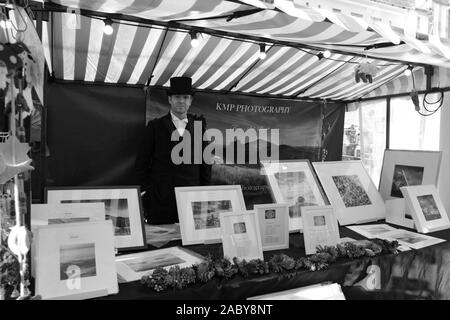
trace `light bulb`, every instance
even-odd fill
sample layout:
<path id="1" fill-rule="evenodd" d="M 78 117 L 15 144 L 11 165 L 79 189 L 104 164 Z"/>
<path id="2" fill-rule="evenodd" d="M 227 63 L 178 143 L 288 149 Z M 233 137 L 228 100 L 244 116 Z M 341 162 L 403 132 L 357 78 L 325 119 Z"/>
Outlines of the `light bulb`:
<path id="1" fill-rule="evenodd" d="M 329 50 L 325 50 L 323 53 L 323 57 L 325 58 L 329 58 L 331 56 L 331 52 Z"/>
<path id="2" fill-rule="evenodd" d="M 103 30 L 104 34 L 109 35 L 111 35 L 112 34 L 114 30 L 113 31 L 112 23 L 113 23 L 111 19 L 107 19 L 103 22 L 105 23 Z"/>
<path id="3" fill-rule="evenodd" d="M 266 58 L 267 54 L 266 55 L 265 44 L 260 44 L 260 48 L 258 58 L 262 60 Z"/>

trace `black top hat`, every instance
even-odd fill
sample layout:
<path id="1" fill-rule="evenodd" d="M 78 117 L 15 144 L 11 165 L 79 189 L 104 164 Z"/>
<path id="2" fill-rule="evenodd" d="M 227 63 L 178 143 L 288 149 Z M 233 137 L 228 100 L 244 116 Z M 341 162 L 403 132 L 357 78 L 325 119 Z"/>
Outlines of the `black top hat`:
<path id="1" fill-rule="evenodd" d="M 192 88 L 192 79 L 189 77 L 174 77 L 170 79 L 170 88 L 167 92 L 168 95 L 175 95 L 179 94 L 184 95 L 184 94 L 193 95 L 194 93 L 193 89 Z"/>

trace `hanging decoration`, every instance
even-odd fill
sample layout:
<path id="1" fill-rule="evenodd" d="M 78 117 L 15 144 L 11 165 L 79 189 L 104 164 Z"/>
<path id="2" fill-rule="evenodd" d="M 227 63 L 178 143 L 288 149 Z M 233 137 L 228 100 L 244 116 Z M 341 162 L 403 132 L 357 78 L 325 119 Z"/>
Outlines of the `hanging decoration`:
<path id="1" fill-rule="evenodd" d="M 377 66 L 373 63 L 372 63 L 365 61 L 366 62 L 362 62 L 356 66 L 355 71 L 355 80 L 358 84 L 361 81 L 365 83 L 372 83 L 377 73 Z"/>
<path id="2" fill-rule="evenodd" d="M 11 298 L 24 299 L 30 296 L 29 285 L 29 266 L 28 257 L 31 244 L 31 233 L 24 222 L 30 203 L 25 186 L 29 177 L 29 171 L 33 169 L 30 159 L 26 153 L 31 149 L 26 141 L 26 131 L 24 125 L 24 119 L 33 111 L 32 90 L 37 84 L 39 78 L 36 64 L 24 40 L 29 18 L 23 8 L 18 8 L 13 1 L 12 9 L 2 7 L 0 13 L 2 25 L 10 25 L 12 28 L 2 28 L 0 34 L 0 88 L 3 94 L 5 110 L 9 117 L 8 131 L 1 134 L 3 140 L 0 144 L 0 185 L 2 189 L 2 195 L 0 208 L 2 233 L 0 252 L 1 259 L 0 264 L 0 299 Z M 9 229 L 9 235 L 4 231 L 5 226 Z M 9 20 L 12 15 L 16 17 L 15 21 Z M 8 217 L 8 222 L 4 223 L 4 217 Z M 8 248 L 2 245 L 7 242 Z M 7 241 L 3 238 L 7 236 Z M 11 285 L 14 289 L 10 290 Z"/>
<path id="3" fill-rule="evenodd" d="M 209 255 L 204 262 L 188 267 L 181 268 L 178 266 L 171 267 L 167 270 L 161 267 L 156 268 L 151 274 L 143 276 L 141 279 L 142 284 L 158 292 L 170 289 L 183 289 L 191 285 L 208 282 L 215 278 L 229 280 L 237 274 L 245 278 L 250 276 L 261 275 L 272 273 L 280 274 L 280 276 L 292 277 L 298 272 L 302 270 L 313 271 L 317 271 L 325 269 L 338 260 L 347 258 L 354 259 L 364 257 L 372 257 L 384 254 L 394 254 L 399 253 L 397 249 L 399 245 L 397 241 L 390 241 L 379 239 L 367 240 L 348 242 L 334 246 L 317 247 L 317 253 L 309 256 L 296 259 L 284 254 L 276 254 L 268 261 L 256 259 L 250 261 L 240 260 L 235 257 L 231 261 L 224 258 L 215 259 Z"/>

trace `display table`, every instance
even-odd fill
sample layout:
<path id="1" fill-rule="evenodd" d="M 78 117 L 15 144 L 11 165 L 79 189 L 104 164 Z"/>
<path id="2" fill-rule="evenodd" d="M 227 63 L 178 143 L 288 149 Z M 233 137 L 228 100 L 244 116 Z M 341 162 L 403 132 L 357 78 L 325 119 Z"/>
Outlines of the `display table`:
<path id="1" fill-rule="evenodd" d="M 171 290 L 160 292 L 156 292 L 137 281 L 119 284 L 119 294 L 98 298 L 101 299 L 148 299 L 152 300 L 167 299 L 189 300 L 204 299 L 222 300 L 235 299 L 241 299 L 326 282 L 334 282 L 340 284 L 347 299 L 450 299 L 450 242 L 445 242 L 440 244 L 418 250 L 414 250 L 368 258 L 343 260 L 333 264 L 328 269 L 321 271 L 299 271 L 288 277 L 276 273 L 260 276 L 250 276 L 246 278 L 237 275 L 230 280 L 220 280 L 215 278 L 206 284 L 197 284 L 183 290 Z M 264 252 L 264 257 L 267 262 L 275 253 L 284 253 L 295 258 L 305 256 L 303 239 L 300 233 L 290 235 L 290 249 Z M 379 289 L 369 291 L 355 284 L 368 276 L 367 270 L 370 265 L 379 266 Z M 212 254 L 218 256 L 222 255 L 222 244 L 210 244 L 208 245 L 193 245 L 184 247 L 203 255 Z M 357 240 L 364 239 L 364 237 L 344 227 L 340 227 L 340 237 L 350 237 Z M 428 235 L 450 240 L 450 230 L 443 230 Z M 181 241 L 172 241 L 163 247 L 181 246 Z"/>

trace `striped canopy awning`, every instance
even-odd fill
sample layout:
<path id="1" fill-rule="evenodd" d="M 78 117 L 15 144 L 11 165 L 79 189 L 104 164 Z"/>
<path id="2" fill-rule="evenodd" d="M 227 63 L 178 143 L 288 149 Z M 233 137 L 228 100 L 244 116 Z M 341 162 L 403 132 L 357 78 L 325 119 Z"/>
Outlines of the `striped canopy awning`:
<path id="1" fill-rule="evenodd" d="M 140 19 L 114 19 L 112 35 L 103 34 L 104 20 L 91 14 L 80 14 L 77 28 L 72 27 L 75 10 L 52 12 L 48 21 L 43 22 L 43 43 L 48 64 L 56 79 L 167 87 L 170 78 L 174 76 L 191 76 L 195 88 L 228 92 L 269 95 L 300 98 L 313 98 L 349 101 L 369 95 L 384 84 L 402 76 L 408 61 L 450 67 L 450 60 L 430 44 L 430 53 L 426 54 L 407 43 L 397 46 L 367 50 L 363 48 L 387 42 L 382 36 L 372 30 L 349 31 L 333 22 L 322 20 L 311 11 L 309 19 L 301 19 L 276 10 L 265 10 L 233 1 L 213 0 L 166 0 L 162 1 L 134 0 L 94 0 L 90 1 L 72 0 L 52 1 L 73 8 L 80 8 L 90 13 L 97 12 L 136 17 Z M 357 64 L 364 61 L 378 65 L 378 72 L 372 83 L 355 82 L 354 70 Z M 200 46 L 193 48 L 190 44 L 189 28 L 198 28 L 212 32 L 201 32 Z M 263 60 L 258 59 L 259 43 L 252 40 L 252 36 L 274 41 L 266 41 L 267 57 Z M 317 56 L 320 48 L 335 50 L 329 58 L 319 60 Z M 152 21 L 176 22 L 175 27 L 170 24 L 151 24 Z M 380 60 L 384 58 L 394 59 L 398 62 Z M 213 33 L 214 29 L 223 33 Z M 415 67 L 416 72 L 423 68 Z M 367 58 L 360 56 L 367 53 Z"/>

